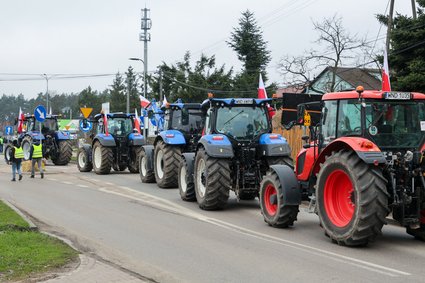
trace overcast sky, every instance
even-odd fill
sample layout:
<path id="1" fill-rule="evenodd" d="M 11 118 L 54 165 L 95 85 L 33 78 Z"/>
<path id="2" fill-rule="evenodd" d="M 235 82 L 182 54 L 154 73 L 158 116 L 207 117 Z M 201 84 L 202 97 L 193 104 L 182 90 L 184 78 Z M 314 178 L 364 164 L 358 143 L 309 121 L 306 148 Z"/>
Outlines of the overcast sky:
<path id="1" fill-rule="evenodd" d="M 141 10 L 145 6 L 151 10 L 152 27 L 148 53 L 148 69 L 153 70 L 162 62 L 171 63 L 181 60 L 185 52 L 190 51 L 196 60 L 202 52 L 208 55 L 216 55 L 217 63 L 240 70 L 241 65 L 234 52 L 224 43 L 228 39 L 233 28 L 237 26 L 241 12 L 248 9 L 254 12 L 258 23 L 264 31 L 263 35 L 272 53 L 272 60 L 267 71 L 271 79 L 280 84 L 282 80 L 275 67 L 281 56 L 302 54 L 302 50 L 314 48 L 314 41 L 317 35 L 312 26 L 312 20 L 319 21 L 325 17 L 331 17 L 336 13 L 342 17 L 344 27 L 352 33 L 372 39 L 376 39 L 380 26 L 374 15 L 385 12 L 389 0 L 262 0 L 150 0 L 145 1 L 135 0 L 0 0 L 0 94 L 23 94 L 27 98 L 35 97 L 37 93 L 46 91 L 46 81 L 41 75 L 66 74 L 113 74 L 119 72 L 124 73 L 131 64 L 137 72 L 142 72 L 142 62 L 128 61 L 129 57 L 143 57 L 143 43 L 139 41 Z M 53 76 L 49 81 L 49 92 L 64 93 L 78 92 L 90 85 L 94 89 L 102 91 L 112 83 L 113 76 L 103 78 L 57 79 Z M 395 12 L 411 16 L 410 0 L 395 1 Z M 377 44 L 377 49 L 382 49 L 385 41 L 381 40 Z M 384 26 L 379 34 L 385 35 L 386 30 Z"/>

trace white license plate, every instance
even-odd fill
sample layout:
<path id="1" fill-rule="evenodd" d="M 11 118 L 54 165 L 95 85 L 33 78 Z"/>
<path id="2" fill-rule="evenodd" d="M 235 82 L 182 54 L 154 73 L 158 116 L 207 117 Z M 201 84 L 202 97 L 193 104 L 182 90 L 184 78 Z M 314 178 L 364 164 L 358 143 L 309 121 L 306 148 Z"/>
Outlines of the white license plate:
<path id="1" fill-rule="evenodd" d="M 411 95 L 410 93 L 402 92 L 387 92 L 384 94 L 384 98 L 386 99 L 403 100 L 409 100 L 411 99 Z"/>

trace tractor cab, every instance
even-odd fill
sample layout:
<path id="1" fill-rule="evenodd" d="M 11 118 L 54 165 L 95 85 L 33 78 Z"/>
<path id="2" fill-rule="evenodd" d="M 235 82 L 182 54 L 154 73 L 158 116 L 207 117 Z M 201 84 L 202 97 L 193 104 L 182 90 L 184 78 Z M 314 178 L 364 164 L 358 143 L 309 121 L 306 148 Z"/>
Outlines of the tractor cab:
<path id="1" fill-rule="evenodd" d="M 201 136 L 204 117 L 201 107 L 200 103 L 182 103 L 180 99 L 176 103 L 168 104 L 165 109 L 164 130 L 167 131 L 175 130 L 181 132 L 183 135 L 187 144 L 194 144 L 198 141 Z"/>
<path id="2" fill-rule="evenodd" d="M 271 99 L 254 99 L 250 98 L 238 99 L 217 99 L 213 98 L 203 103 L 203 108 L 206 109 L 206 123 L 205 134 L 222 134 L 226 136 L 234 143 L 258 141 L 258 140 L 263 133 L 272 133 L 271 121 L 268 114 L 267 103 L 271 102 Z"/>

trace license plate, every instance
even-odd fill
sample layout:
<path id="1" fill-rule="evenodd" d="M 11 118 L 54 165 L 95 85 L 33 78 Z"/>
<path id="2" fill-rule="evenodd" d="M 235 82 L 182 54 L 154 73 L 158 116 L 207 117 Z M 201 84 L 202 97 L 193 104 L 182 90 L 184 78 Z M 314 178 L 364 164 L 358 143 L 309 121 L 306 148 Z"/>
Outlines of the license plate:
<path id="1" fill-rule="evenodd" d="M 410 100 L 411 98 L 411 93 L 403 92 L 388 92 L 384 93 L 384 99 L 395 100 Z"/>
<path id="2" fill-rule="evenodd" d="M 236 99 L 235 102 L 235 104 L 253 104 L 253 99 Z"/>

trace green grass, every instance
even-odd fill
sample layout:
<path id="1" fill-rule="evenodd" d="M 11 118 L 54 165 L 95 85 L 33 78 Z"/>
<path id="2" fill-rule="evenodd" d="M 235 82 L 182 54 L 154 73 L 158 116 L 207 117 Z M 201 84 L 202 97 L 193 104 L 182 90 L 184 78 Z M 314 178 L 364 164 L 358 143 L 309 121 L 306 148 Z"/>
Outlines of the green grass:
<path id="1" fill-rule="evenodd" d="M 41 233 L 29 230 L 28 224 L 10 208 L 0 201 L 0 281 L 9 280 L 25 279 L 35 275 L 59 268 L 76 259 L 79 253 L 59 240 Z"/>

